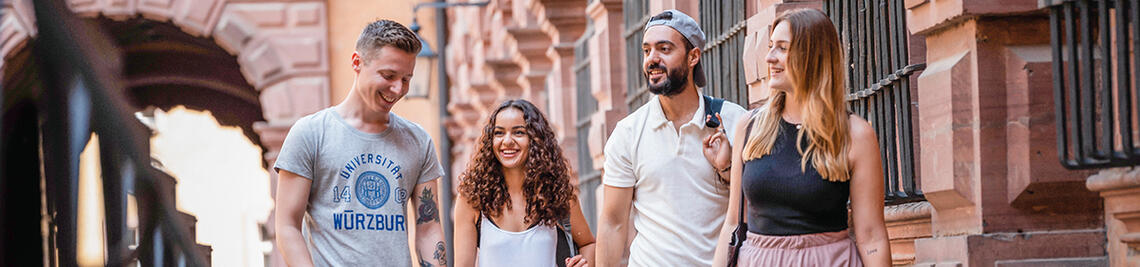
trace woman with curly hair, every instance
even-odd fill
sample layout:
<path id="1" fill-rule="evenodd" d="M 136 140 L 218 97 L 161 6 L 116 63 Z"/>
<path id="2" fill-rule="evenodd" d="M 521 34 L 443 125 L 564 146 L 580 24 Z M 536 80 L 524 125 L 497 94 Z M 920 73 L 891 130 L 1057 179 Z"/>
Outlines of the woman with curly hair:
<path id="1" fill-rule="evenodd" d="M 542 113 L 531 103 L 525 100 L 508 100 L 492 112 L 467 169 L 460 177 L 459 192 L 454 211 L 455 266 L 526 266 L 587 266 L 593 259 L 594 240 L 578 203 L 575 189 L 570 183 L 570 170 L 553 132 Z M 559 259 L 559 250 L 560 232 L 566 231 L 564 225 L 569 226 L 573 242 L 582 255 Z"/>

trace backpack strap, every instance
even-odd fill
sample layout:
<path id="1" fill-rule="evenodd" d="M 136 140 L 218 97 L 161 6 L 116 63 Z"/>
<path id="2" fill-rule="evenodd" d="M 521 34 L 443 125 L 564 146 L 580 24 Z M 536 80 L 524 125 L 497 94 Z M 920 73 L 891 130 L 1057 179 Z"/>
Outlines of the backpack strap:
<path id="1" fill-rule="evenodd" d="M 571 225 L 569 216 L 558 221 L 558 225 L 554 228 L 556 229 L 557 240 L 555 260 L 556 266 L 563 267 L 565 266 L 565 259 L 572 257 L 578 254 L 578 250 L 577 246 L 574 242 L 571 230 Z"/>
<path id="2" fill-rule="evenodd" d="M 703 95 L 704 107 L 704 112 L 707 118 L 711 118 L 706 122 L 706 127 L 713 128 L 719 127 L 723 123 L 717 118 L 716 114 L 720 112 L 723 106 L 725 99 L 712 97 L 707 95 Z"/>
<path id="3" fill-rule="evenodd" d="M 569 216 L 560 220 L 559 219 L 559 224 L 563 230 L 564 230 L 569 233 L 570 231 L 571 233 L 571 225 Z"/>
<path id="4" fill-rule="evenodd" d="M 738 224 L 744 224 L 746 221 L 744 217 L 745 213 L 744 211 L 747 206 L 745 200 L 746 198 L 743 185 L 742 183 L 741 190 L 740 206 L 738 210 Z M 747 126 L 743 144 L 741 145 L 747 144 L 753 128 L 755 121 L 755 116 L 758 110 L 763 108 L 758 108 L 748 113 L 750 118 Z"/>
<path id="5" fill-rule="evenodd" d="M 480 244 L 481 238 L 481 223 L 483 219 L 483 215 L 482 211 L 479 211 L 479 217 L 478 215 L 476 222 L 475 220 L 476 235 L 477 233 L 476 240 L 476 247 L 478 248 Z"/>

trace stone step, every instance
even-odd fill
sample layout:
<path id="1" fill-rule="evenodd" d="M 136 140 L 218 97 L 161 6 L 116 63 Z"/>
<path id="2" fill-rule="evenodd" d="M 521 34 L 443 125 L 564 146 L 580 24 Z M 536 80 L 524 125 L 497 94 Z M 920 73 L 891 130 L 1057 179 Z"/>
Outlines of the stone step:
<path id="1" fill-rule="evenodd" d="M 1100 267 L 1109 266 L 1107 257 L 1087 257 L 1083 258 L 1063 258 L 1041 259 L 1004 260 L 996 261 L 995 263 L 995 267 Z"/>

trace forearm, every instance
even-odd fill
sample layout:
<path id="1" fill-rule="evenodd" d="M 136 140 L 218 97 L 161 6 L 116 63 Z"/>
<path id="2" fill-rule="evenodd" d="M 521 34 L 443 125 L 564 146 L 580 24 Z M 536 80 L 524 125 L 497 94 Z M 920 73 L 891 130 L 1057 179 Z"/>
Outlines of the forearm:
<path id="1" fill-rule="evenodd" d="M 439 203 L 435 193 L 437 186 L 437 181 L 432 181 L 423 183 L 417 186 L 418 196 L 414 202 L 416 209 L 416 246 L 419 259 L 413 260 L 419 263 L 419 266 L 448 266 L 447 257 L 447 246 L 442 240 L 443 234 L 440 222 Z"/>
<path id="2" fill-rule="evenodd" d="M 728 262 L 728 253 L 729 249 L 731 249 L 728 245 L 728 243 L 731 238 L 732 232 L 736 227 L 736 223 L 726 221 L 722 229 L 717 242 L 715 251 L 714 256 L 713 266 L 715 267 L 726 266 Z"/>
<path id="3" fill-rule="evenodd" d="M 584 246 L 580 248 L 579 249 L 580 254 L 586 259 L 588 263 L 594 263 L 596 259 L 595 249 L 596 247 L 596 243 L 591 243 L 591 244 Z"/>
<path id="4" fill-rule="evenodd" d="M 276 233 L 275 242 L 283 257 L 287 266 L 313 266 L 313 262 L 302 236 L 298 226 L 287 226 L 279 223 L 276 227 Z"/>
<path id="5" fill-rule="evenodd" d="M 886 266 L 891 266 L 892 263 L 889 242 L 885 229 L 870 230 L 856 234 L 857 249 L 862 260 L 865 266 L 871 266 L 875 267 Z"/>
<path id="6" fill-rule="evenodd" d="M 442 239 L 443 235 L 442 231 L 442 227 L 438 220 L 426 223 L 417 224 L 416 233 L 416 243 L 419 266 L 448 266 L 447 257 L 447 247 L 445 243 Z"/>
<path id="7" fill-rule="evenodd" d="M 620 266 L 625 265 L 621 262 L 628 249 L 626 246 L 627 242 L 626 238 L 629 230 L 626 222 L 611 222 L 609 223 L 602 223 L 599 228 L 597 245 L 596 250 L 599 252 L 595 255 L 596 259 L 596 266 L 604 267 L 611 266 Z"/>

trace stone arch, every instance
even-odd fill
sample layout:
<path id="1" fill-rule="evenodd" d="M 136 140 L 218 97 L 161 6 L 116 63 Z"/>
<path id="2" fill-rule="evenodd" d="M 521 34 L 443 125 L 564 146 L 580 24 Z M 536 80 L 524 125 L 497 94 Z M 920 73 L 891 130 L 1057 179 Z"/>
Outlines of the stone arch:
<path id="1" fill-rule="evenodd" d="M 241 74 L 256 91 L 265 121 L 256 123 L 252 128 L 259 134 L 261 145 L 266 148 L 265 161 L 270 163 L 274 161 L 288 129 L 297 118 L 316 111 L 329 105 L 327 18 L 326 5 L 324 0 L 302 1 L 270 0 L 240 1 L 224 0 L 120 0 L 99 1 L 84 0 L 67 0 L 69 6 L 76 14 L 86 18 L 104 17 L 116 21 L 124 21 L 140 17 L 161 22 L 170 22 L 187 34 L 212 40 L 229 54 L 236 56 Z M 0 54 L 5 59 L 10 58 L 37 34 L 31 0 L 6 1 L 0 8 Z M 0 60 L 0 73 L 7 66 Z"/>

